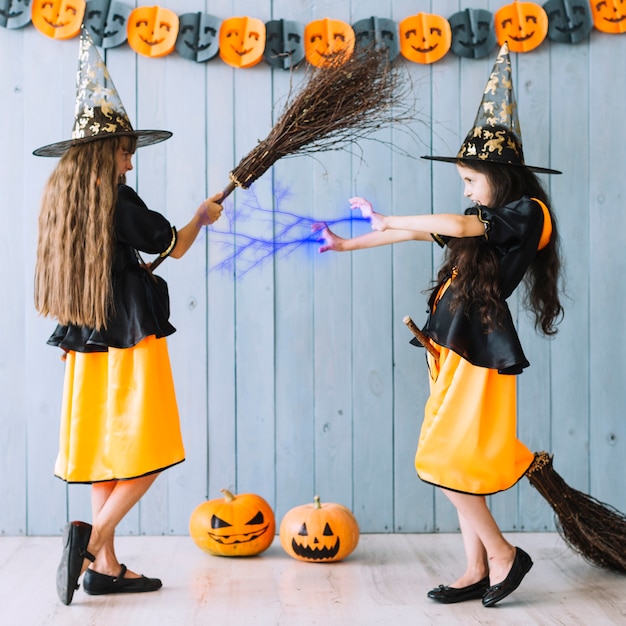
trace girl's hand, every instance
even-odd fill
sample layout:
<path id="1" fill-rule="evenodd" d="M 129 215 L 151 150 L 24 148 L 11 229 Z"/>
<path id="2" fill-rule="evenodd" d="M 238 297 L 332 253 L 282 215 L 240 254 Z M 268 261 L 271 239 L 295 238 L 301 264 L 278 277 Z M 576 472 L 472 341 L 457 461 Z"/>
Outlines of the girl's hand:
<path id="1" fill-rule="evenodd" d="M 359 197 L 354 197 L 349 200 L 352 211 L 355 209 L 360 209 L 363 217 L 370 220 L 372 230 L 381 231 L 386 230 L 386 216 L 380 214 L 373 211 L 372 204 L 366 199 Z"/>
<path id="2" fill-rule="evenodd" d="M 330 250 L 333 251 L 342 251 L 342 245 L 345 240 L 332 232 L 325 223 L 318 222 L 312 225 L 312 232 L 321 232 L 320 241 L 326 242 L 319 248 L 319 252 L 322 253 Z"/>
<path id="3" fill-rule="evenodd" d="M 222 205 L 216 202 L 221 199 L 223 194 L 221 192 L 202 202 L 202 204 L 197 208 L 196 214 L 202 226 L 206 226 L 213 223 L 221 216 L 223 209 Z"/>

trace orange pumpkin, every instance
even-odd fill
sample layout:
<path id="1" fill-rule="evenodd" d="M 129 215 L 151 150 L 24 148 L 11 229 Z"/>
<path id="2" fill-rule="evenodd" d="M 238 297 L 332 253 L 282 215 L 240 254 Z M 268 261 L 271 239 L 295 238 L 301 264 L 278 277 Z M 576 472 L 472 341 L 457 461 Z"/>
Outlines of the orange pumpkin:
<path id="1" fill-rule="evenodd" d="M 143 6 L 135 9 L 131 12 L 127 21 L 127 37 L 129 46 L 139 54 L 148 57 L 158 58 L 167 55 L 174 50 L 179 29 L 179 19 L 177 14 L 170 10 L 156 6 L 151 7 Z"/>
<path id="2" fill-rule="evenodd" d="M 321 504 L 319 496 L 315 496 L 313 504 L 307 504 L 295 507 L 286 513 L 281 522 L 279 533 L 281 544 L 286 553 L 298 560 L 309 562 L 330 562 L 339 561 L 351 554 L 358 544 L 360 533 L 357 521 L 349 509 L 339 504 L 333 503 Z"/>
<path id="3" fill-rule="evenodd" d="M 222 60 L 233 67 L 246 68 L 254 66 L 262 60 L 266 41 L 266 28 L 264 23 L 259 19 L 251 17 L 231 17 L 223 21 L 220 29 L 219 40 L 219 53 Z"/>
<path id="4" fill-rule="evenodd" d="M 305 26 L 304 37 L 305 58 L 312 65 L 318 67 L 328 66 L 333 56 L 338 53 L 342 53 L 346 60 L 352 56 L 355 44 L 355 36 L 354 31 L 350 25 L 344 21 L 325 18 L 310 22 Z"/>
<path id="5" fill-rule="evenodd" d="M 276 526 L 274 514 L 269 504 L 260 496 L 253 494 L 244 494 L 234 495 L 226 489 L 221 489 L 224 497 L 203 502 L 191 513 L 189 528 L 191 537 L 198 547 L 210 554 L 220 556 L 250 556 L 259 554 L 270 546 L 274 538 Z"/>
<path id="6" fill-rule="evenodd" d="M 623 0 L 606 0 L 600 1 L 596 0 L 592 0 L 590 4 L 595 27 L 600 31 L 612 34 L 618 34 L 626 32 L 626 5 Z"/>
<path id="7" fill-rule="evenodd" d="M 549 26 L 547 12 L 539 5 L 532 2 L 521 2 L 517 1 L 502 7 L 494 14 L 494 23 L 497 40 L 500 46 L 507 42 L 511 52 L 527 52 L 536 48 L 544 41 L 547 35 Z"/>
<path id="8" fill-rule="evenodd" d="M 407 17 L 399 23 L 400 43 L 400 51 L 404 57 L 411 61 L 422 64 L 429 64 L 439 60 L 449 51 L 452 40 L 452 34 L 450 25 L 447 19 L 439 15 L 421 12 L 415 15 Z"/>
<path id="9" fill-rule="evenodd" d="M 34 0 L 32 7 L 31 18 L 32 23 L 40 32 L 49 37 L 62 40 L 72 38 L 78 35 L 84 16 L 86 4 L 85 0 Z"/>

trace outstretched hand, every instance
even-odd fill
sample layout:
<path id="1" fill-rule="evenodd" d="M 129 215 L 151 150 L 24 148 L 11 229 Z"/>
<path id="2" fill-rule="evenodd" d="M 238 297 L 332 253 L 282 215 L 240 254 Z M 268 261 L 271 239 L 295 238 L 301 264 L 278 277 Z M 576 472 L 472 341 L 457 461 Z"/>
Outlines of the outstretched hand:
<path id="1" fill-rule="evenodd" d="M 363 197 L 354 197 L 349 200 L 352 211 L 358 208 L 361 212 L 363 217 L 370 220 L 372 230 L 382 231 L 386 230 L 385 216 L 374 211 L 371 203 Z"/>
<path id="2" fill-rule="evenodd" d="M 212 224 L 221 216 L 223 209 L 222 205 L 217 202 L 222 199 L 223 192 L 219 192 L 210 198 L 203 201 L 197 210 L 196 214 L 199 219 L 202 226 L 206 226 Z"/>
<path id="3" fill-rule="evenodd" d="M 319 248 L 319 252 L 322 253 L 330 250 L 333 251 L 341 251 L 341 245 L 344 240 L 332 232 L 324 222 L 317 222 L 312 224 L 312 231 L 321 233 L 320 241 L 325 243 Z"/>

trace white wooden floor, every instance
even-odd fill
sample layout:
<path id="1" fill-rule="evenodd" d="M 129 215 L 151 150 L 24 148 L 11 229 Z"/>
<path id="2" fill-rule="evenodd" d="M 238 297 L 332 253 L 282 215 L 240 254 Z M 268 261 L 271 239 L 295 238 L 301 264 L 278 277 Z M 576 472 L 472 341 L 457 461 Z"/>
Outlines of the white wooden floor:
<path id="1" fill-rule="evenodd" d="M 298 562 L 284 553 L 277 538 L 269 550 L 255 558 L 212 557 L 199 550 L 189 537 L 119 537 L 117 553 L 127 565 L 149 576 L 161 577 L 165 587 L 151 594 L 90 597 L 79 588 L 70 607 L 59 603 L 55 589 L 55 573 L 61 551 L 61 537 L 0 537 L 0 626 L 136 626 L 202 626 L 213 624 L 223 626 L 282 626 L 459 625 L 562 625 L 603 626 L 626 623 L 626 576 L 595 568 L 573 553 L 555 533 L 509 535 L 510 540 L 532 554 L 535 565 L 519 589 L 495 608 L 484 608 L 479 600 L 452 605 L 440 605 L 426 598 L 426 591 L 440 583 L 451 582 L 460 571 L 462 548 L 460 534 L 363 535 L 355 552 L 342 563 L 326 564 Z"/>

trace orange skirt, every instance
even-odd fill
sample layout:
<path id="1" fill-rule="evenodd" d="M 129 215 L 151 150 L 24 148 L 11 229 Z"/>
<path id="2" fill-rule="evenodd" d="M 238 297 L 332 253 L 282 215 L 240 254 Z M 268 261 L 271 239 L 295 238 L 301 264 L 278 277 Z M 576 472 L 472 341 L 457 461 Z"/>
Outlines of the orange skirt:
<path id="1" fill-rule="evenodd" d="M 477 367 L 448 349 L 437 346 L 441 352 L 437 362 L 429 354 L 430 384 L 430 395 L 427 401 L 415 461 L 418 476 L 426 482 L 448 489 L 466 493 L 487 495 L 511 488 L 524 474 L 534 459 L 531 451 L 516 438 L 516 376 L 499 374 L 497 370 Z"/>
<path id="2" fill-rule="evenodd" d="M 157 472 L 183 461 L 184 453 L 178 411 L 166 340 L 149 336 L 132 348 L 119 349 L 109 348 L 108 352 L 82 353 L 71 351 L 67 353 L 58 456 L 55 465 L 55 475 L 70 483 L 86 483 L 135 478 Z"/>

